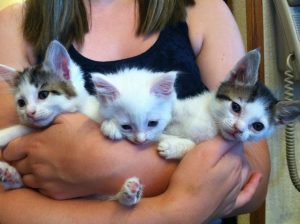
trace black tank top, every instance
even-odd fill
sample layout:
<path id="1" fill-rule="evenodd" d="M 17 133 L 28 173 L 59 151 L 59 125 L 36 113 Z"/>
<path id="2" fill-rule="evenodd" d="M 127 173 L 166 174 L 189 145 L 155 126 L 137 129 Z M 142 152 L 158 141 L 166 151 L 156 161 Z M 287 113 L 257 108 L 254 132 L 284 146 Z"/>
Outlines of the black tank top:
<path id="1" fill-rule="evenodd" d="M 201 80 L 200 73 L 197 65 L 196 60 L 189 38 L 188 31 L 188 27 L 185 22 L 181 22 L 174 25 L 166 27 L 160 34 L 156 42 L 148 50 L 141 54 L 136 56 L 120 60 L 104 62 L 91 60 L 81 55 L 72 45 L 69 49 L 70 56 L 82 69 L 85 75 L 87 82 L 86 86 L 92 93 L 93 91 L 89 73 L 94 72 L 99 72 L 104 74 L 109 73 L 114 73 L 121 69 L 134 67 L 141 68 L 146 68 L 155 71 L 167 72 L 168 71 L 179 71 L 179 74 L 175 84 L 177 95 L 180 99 L 196 95 L 207 89 Z"/>

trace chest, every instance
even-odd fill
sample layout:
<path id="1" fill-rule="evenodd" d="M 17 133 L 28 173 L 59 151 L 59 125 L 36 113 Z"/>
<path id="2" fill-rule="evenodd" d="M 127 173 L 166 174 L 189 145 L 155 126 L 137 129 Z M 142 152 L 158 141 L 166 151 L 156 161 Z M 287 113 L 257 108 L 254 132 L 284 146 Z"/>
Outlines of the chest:
<path id="1" fill-rule="evenodd" d="M 159 32 L 148 36 L 137 35 L 136 33 L 138 22 L 135 13 L 131 13 L 131 8 L 123 11 L 125 12 L 112 15 L 108 15 L 104 12 L 101 14 L 96 14 L 90 19 L 92 19 L 89 33 L 85 34 L 84 45 L 80 50 L 81 54 L 90 59 L 97 61 L 112 61 L 119 60 L 136 56 L 141 54 L 149 49 L 157 40 L 159 36 Z M 113 15 L 113 19 L 111 19 Z"/>

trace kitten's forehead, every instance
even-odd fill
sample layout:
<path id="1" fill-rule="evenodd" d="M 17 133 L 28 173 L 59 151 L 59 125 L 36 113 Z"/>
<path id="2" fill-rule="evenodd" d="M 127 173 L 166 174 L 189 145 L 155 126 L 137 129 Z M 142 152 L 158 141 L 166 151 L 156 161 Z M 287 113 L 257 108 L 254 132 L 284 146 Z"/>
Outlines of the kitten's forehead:
<path id="1" fill-rule="evenodd" d="M 222 83 L 218 90 L 216 95 L 218 99 L 232 100 L 238 98 L 246 102 L 252 102 L 257 101 L 264 102 L 264 105 L 266 109 L 270 109 L 278 102 L 277 100 L 270 91 L 267 87 L 258 82 L 253 86 L 245 85 L 238 85 L 231 82 L 225 82 L 223 83 Z"/>
<path id="2" fill-rule="evenodd" d="M 42 65 L 38 65 L 32 67 L 26 68 L 23 72 L 19 72 L 14 81 L 14 85 L 16 89 L 21 88 L 25 85 L 30 85 L 36 87 L 34 88 L 39 88 L 43 87 L 47 88 L 48 91 L 57 91 L 63 93 L 68 97 L 75 97 L 76 93 L 74 87 L 70 82 L 59 80 L 56 75 L 51 72 L 50 70 L 46 70 Z"/>
<path id="3" fill-rule="evenodd" d="M 41 68 L 43 67 L 39 65 L 36 66 L 30 67 L 21 72 L 19 72 L 15 79 L 15 83 L 14 83 L 16 87 L 20 85 L 23 82 L 28 82 L 36 87 L 38 87 L 41 83 L 45 82 L 50 79 L 50 74 Z"/>
<path id="4" fill-rule="evenodd" d="M 268 117 L 269 113 L 266 113 L 265 103 L 266 102 L 261 99 L 255 101 L 247 103 L 243 109 L 245 111 L 241 112 L 243 113 L 243 116 L 245 116 L 249 118 L 259 120 L 263 120 L 268 119 Z"/>

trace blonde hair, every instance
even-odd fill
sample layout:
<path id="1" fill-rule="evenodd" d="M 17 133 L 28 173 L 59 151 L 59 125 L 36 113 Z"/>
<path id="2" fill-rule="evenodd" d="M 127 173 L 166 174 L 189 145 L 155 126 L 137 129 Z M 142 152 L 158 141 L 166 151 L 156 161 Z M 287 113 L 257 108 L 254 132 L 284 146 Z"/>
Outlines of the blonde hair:
<path id="1" fill-rule="evenodd" d="M 68 48 L 74 41 L 79 45 L 83 44 L 84 36 L 89 30 L 88 17 L 87 10 L 82 0 L 26 0 L 25 5 L 25 10 L 23 24 L 23 33 L 24 37 L 33 47 L 34 52 L 37 57 L 43 57 L 48 45 L 53 39 L 57 39 Z M 148 34 L 161 31 L 166 25 L 173 24 L 179 21 L 185 20 L 186 14 L 186 6 L 194 4 L 194 0 L 135 0 L 138 5 L 140 22 L 137 31 L 137 35 Z"/>

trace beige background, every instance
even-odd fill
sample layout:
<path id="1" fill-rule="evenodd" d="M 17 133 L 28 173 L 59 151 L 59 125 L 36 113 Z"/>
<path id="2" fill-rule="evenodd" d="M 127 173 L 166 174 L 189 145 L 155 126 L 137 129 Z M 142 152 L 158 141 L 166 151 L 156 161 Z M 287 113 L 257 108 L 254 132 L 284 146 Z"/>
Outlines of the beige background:
<path id="1" fill-rule="evenodd" d="M 18 3 L 16 2 L 20 2 L 23 0 L 0 0 L 0 9 L 1 9 L 9 5 L 9 4 Z"/>
<path id="2" fill-rule="evenodd" d="M 272 167 L 271 175 L 266 204 L 266 224 L 300 224 L 300 194 L 293 186 L 289 176 L 286 161 L 284 129 L 279 129 L 272 137 L 268 139 L 271 157 Z M 263 0 L 263 12 L 264 34 L 265 78 L 266 85 L 272 89 L 272 90 L 278 98 L 283 98 L 283 74 L 277 68 L 276 24 L 275 19 L 275 10 L 273 5 L 273 1 L 268 0 L 268 1 Z M 247 32 L 246 23 L 246 0 L 241 0 L 239 1 L 233 1 L 233 12 L 241 31 L 246 47 L 246 36 Z M 300 141 L 296 142 L 296 153 L 299 172 L 300 170 Z M 239 219 L 239 224 L 244 224 L 249 223 L 248 216 L 241 216 Z M 296 139 L 300 139 L 300 124 L 296 124 Z M 298 80 L 295 86 L 296 92 L 300 92 L 300 84 Z M 297 97 L 299 100 L 299 95 Z"/>

